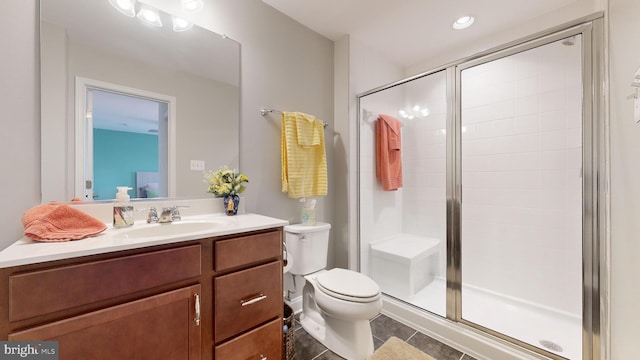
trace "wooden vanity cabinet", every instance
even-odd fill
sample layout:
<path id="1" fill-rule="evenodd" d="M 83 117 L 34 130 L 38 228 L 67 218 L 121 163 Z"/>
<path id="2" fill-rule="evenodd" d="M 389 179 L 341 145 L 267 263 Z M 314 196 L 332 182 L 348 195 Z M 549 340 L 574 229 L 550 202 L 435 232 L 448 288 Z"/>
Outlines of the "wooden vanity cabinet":
<path id="1" fill-rule="evenodd" d="M 54 340 L 59 342 L 59 359 L 216 359 L 220 360 L 247 359 L 280 359 L 282 355 L 282 227 L 267 230 L 138 249 L 0 269 L 0 339 L 13 341 L 32 340 Z M 245 256 L 235 256 L 238 244 Z"/>

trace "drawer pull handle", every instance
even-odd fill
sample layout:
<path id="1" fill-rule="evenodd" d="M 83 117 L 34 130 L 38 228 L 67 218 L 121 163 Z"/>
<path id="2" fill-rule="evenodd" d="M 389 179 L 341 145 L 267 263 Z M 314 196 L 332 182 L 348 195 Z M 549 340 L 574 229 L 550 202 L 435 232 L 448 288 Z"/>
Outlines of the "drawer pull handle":
<path id="1" fill-rule="evenodd" d="M 195 299 L 195 323 L 197 327 L 198 325 L 199 327 L 201 318 L 200 309 L 200 298 L 199 294 L 196 294 L 194 295 Z"/>
<path id="2" fill-rule="evenodd" d="M 267 295 L 265 295 L 261 293 L 261 294 L 258 295 L 250 299 L 246 300 L 243 299 L 241 300 L 240 301 L 241 306 L 247 306 L 258 302 L 263 300 L 267 298 Z"/>
<path id="3" fill-rule="evenodd" d="M 267 360 L 267 356 L 266 358 L 263 354 L 260 354 L 260 359 L 258 360 Z"/>

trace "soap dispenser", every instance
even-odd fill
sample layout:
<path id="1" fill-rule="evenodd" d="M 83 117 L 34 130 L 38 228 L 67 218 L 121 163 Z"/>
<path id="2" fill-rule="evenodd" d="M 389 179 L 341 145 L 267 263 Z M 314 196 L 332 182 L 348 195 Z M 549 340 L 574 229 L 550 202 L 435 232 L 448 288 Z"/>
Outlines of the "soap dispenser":
<path id="1" fill-rule="evenodd" d="M 129 205 L 130 198 L 127 191 L 133 189 L 130 187 L 120 186 L 117 187 L 116 200 L 116 204 L 113 209 L 113 224 L 114 228 L 121 228 L 131 226 L 134 224 L 134 211 L 133 206 Z"/>

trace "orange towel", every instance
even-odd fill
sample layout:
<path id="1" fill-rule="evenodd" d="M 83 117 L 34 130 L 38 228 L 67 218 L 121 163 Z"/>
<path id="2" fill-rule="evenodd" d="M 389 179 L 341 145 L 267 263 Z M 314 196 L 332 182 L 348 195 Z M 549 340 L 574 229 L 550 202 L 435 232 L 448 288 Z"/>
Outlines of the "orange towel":
<path id="1" fill-rule="evenodd" d="M 401 146 L 401 129 L 402 123 L 394 117 L 387 115 L 379 115 L 376 125 L 376 177 L 380 180 L 385 191 L 394 191 L 403 186 L 402 175 Z"/>
<path id="2" fill-rule="evenodd" d="M 41 241 L 53 242 L 75 240 L 98 234 L 106 229 L 106 224 L 83 212 L 71 206 L 65 204 L 59 205 L 43 204 L 34 207 L 28 210 L 23 214 L 22 221 L 25 229 L 24 235 L 32 240 Z"/>

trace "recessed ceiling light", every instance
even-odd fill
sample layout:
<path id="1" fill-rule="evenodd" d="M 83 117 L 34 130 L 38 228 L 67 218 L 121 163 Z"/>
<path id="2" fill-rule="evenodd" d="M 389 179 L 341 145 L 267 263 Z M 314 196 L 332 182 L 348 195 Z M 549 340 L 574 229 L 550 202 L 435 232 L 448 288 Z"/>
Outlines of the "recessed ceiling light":
<path id="1" fill-rule="evenodd" d="M 474 23 L 475 19 L 471 16 L 465 16 L 458 18 L 452 25 L 453 28 L 457 30 L 464 29 L 470 26 Z"/>

